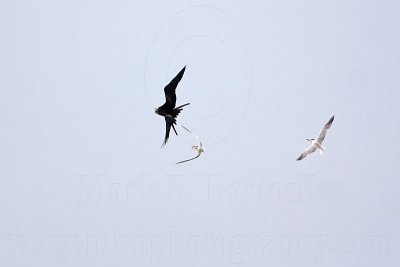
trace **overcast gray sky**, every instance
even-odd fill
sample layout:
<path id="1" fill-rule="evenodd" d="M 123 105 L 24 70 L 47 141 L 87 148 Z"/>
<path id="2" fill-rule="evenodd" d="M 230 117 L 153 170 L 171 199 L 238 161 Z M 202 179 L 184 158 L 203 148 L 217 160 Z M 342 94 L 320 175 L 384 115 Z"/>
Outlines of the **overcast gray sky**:
<path id="1" fill-rule="evenodd" d="M 400 262 L 399 174 L 400 98 L 400 2 L 396 1 L 127 1 L 15 1 L 3 0 L 0 4 L 0 181 L 0 257 L 4 266 L 375 266 L 398 266 Z M 185 65 L 187 69 L 177 89 L 177 105 L 191 102 L 177 119 L 201 137 L 206 147 L 206 153 L 195 161 L 180 165 L 174 163 L 195 155 L 191 148 L 196 140 L 178 125 L 179 136 L 172 135 L 167 145 L 161 149 L 165 128 L 164 119 L 154 113 L 154 109 L 164 103 L 163 88 Z M 306 138 L 316 137 L 320 129 L 333 114 L 336 118 L 324 142 L 328 152 L 322 157 L 316 153 L 299 162 L 295 160 L 307 146 Z"/>

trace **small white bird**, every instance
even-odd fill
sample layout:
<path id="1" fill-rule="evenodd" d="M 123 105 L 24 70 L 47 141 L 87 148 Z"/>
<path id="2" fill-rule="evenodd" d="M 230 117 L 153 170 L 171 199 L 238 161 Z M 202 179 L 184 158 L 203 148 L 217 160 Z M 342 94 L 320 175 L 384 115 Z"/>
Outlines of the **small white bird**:
<path id="1" fill-rule="evenodd" d="M 310 142 L 311 142 L 311 144 L 297 159 L 297 161 L 304 159 L 307 155 L 312 153 L 315 152 L 316 149 L 319 149 L 320 154 L 323 155 L 323 151 L 327 149 L 326 148 L 322 146 L 322 143 L 325 138 L 327 131 L 331 126 L 333 122 L 334 118 L 334 116 L 333 115 L 330 119 L 321 130 L 317 139 L 318 140 L 312 139 L 305 139 Z"/>
<path id="2" fill-rule="evenodd" d="M 202 143 L 198 136 L 185 127 L 186 126 L 181 125 L 183 128 L 189 132 L 198 140 L 199 144 L 200 145 L 193 145 L 192 148 L 193 149 L 197 151 L 197 155 L 194 157 L 193 158 L 178 162 L 175 164 L 178 164 L 186 162 L 193 160 L 197 158 L 203 153 L 205 152 L 205 150 L 202 145 Z"/>

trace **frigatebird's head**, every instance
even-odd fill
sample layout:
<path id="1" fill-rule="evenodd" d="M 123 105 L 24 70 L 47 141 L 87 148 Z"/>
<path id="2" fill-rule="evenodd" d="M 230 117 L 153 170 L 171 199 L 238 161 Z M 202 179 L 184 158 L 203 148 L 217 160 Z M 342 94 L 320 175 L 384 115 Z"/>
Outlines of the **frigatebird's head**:
<path id="1" fill-rule="evenodd" d="M 159 115 L 159 108 L 155 108 L 155 113 Z"/>
<path id="2" fill-rule="evenodd" d="M 307 141 L 312 142 L 316 139 L 310 138 L 310 139 L 306 139 Z"/>

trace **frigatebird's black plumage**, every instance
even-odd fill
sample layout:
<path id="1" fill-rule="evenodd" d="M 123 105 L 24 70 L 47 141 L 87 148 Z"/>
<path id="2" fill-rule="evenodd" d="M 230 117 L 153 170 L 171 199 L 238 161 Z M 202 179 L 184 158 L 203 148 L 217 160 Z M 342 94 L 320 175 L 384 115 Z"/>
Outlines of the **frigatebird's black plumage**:
<path id="1" fill-rule="evenodd" d="M 176 89 L 185 72 L 186 65 L 171 81 L 164 89 L 165 96 L 166 102 L 155 110 L 155 113 L 161 116 L 164 116 L 166 125 L 166 129 L 164 141 L 162 147 L 166 144 L 169 138 L 170 129 L 171 125 L 176 135 L 178 135 L 174 125 L 176 125 L 176 119 L 179 114 L 184 106 L 191 104 L 189 103 L 185 104 L 175 108 L 176 102 Z"/>

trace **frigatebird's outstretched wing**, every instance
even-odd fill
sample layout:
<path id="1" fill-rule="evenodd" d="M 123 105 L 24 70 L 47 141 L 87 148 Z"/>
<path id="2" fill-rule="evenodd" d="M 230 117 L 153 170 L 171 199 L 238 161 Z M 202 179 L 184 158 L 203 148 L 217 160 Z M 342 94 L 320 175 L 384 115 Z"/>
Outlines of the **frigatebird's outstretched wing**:
<path id="1" fill-rule="evenodd" d="M 176 89 L 184 74 L 186 67 L 186 65 L 170 82 L 169 84 L 165 86 L 164 90 L 166 102 L 164 105 L 167 106 L 172 109 L 175 107 L 176 103 Z"/>

